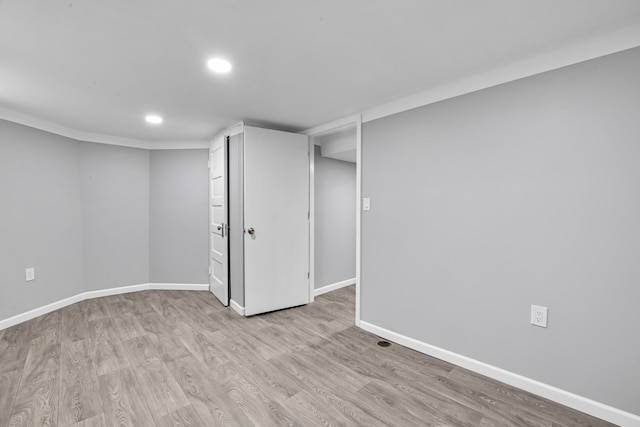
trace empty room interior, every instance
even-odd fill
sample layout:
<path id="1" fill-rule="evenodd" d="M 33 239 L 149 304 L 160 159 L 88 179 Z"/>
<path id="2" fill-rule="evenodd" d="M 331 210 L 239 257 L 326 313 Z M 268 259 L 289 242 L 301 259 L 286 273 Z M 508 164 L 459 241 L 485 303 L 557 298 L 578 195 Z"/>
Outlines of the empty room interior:
<path id="1" fill-rule="evenodd" d="M 640 426 L 640 2 L 633 0 L 399 0 L 301 1 L 211 0 L 167 1 L 0 0 L 0 426 L 353 426 Z"/>

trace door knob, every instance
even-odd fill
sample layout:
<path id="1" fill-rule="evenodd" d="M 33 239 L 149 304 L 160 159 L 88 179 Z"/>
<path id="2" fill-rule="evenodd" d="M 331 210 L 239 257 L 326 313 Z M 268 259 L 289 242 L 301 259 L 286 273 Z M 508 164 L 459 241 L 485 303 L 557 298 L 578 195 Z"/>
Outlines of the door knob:
<path id="1" fill-rule="evenodd" d="M 253 235 L 255 232 L 254 228 L 250 228 L 246 231 L 251 235 Z"/>

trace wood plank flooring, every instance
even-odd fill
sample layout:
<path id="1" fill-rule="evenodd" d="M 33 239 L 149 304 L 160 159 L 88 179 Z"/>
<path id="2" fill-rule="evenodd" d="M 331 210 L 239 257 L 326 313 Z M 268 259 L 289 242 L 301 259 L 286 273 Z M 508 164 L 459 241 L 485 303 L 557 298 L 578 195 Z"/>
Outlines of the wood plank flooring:
<path id="1" fill-rule="evenodd" d="M 161 426 L 386 426 L 530 426 L 543 427 L 606 426 L 610 424 L 393 343 L 388 349 L 377 346 L 378 337 L 354 327 L 354 286 L 321 295 L 311 305 L 245 318 L 220 305 L 210 293 L 191 291 L 146 291 L 83 301 L 0 332 L 0 426 Z"/>

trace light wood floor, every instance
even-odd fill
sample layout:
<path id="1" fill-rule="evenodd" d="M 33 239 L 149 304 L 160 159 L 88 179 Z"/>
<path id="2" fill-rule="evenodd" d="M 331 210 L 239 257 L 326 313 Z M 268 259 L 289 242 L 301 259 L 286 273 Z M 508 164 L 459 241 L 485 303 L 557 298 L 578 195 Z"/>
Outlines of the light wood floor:
<path id="1" fill-rule="evenodd" d="M 211 426 L 222 425 L 245 426 L 315 425 L 424 426 L 603 426 L 609 424 L 395 344 L 385 349 L 376 345 L 378 338 L 353 326 L 354 288 L 349 287 L 317 297 L 311 305 L 247 318 L 221 306 L 209 292 L 183 291 L 147 291 L 83 301 L 0 332 L 0 426 Z"/>

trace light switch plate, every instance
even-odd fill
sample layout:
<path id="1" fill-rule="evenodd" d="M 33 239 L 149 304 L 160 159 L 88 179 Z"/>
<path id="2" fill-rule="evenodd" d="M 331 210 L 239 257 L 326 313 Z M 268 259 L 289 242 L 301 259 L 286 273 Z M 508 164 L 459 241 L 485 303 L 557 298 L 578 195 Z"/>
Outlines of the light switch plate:
<path id="1" fill-rule="evenodd" d="M 370 198 L 363 198 L 363 210 L 365 211 L 369 211 L 370 209 Z"/>
<path id="2" fill-rule="evenodd" d="M 31 281 L 35 279 L 35 268 L 31 267 L 32 268 L 26 268 L 25 271 L 25 281 Z"/>

